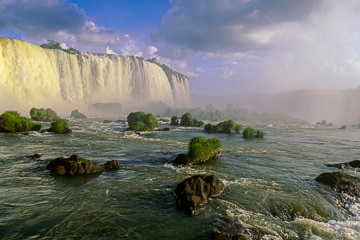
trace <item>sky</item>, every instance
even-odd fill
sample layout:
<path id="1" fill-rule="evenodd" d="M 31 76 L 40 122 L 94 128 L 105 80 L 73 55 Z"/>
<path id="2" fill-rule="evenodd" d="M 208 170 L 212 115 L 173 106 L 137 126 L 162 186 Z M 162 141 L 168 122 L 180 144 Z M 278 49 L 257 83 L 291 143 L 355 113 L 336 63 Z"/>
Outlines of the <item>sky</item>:
<path id="1" fill-rule="evenodd" d="M 40 45 L 50 39 L 61 42 L 64 47 L 73 47 L 81 51 L 115 53 L 121 55 L 131 55 L 142 56 L 146 59 L 154 57 L 189 77 L 191 94 L 212 95 L 232 95 L 237 94 L 279 92 L 295 89 L 318 88 L 356 88 L 360 85 L 360 1 L 356 0 L 219 0 L 89 0 L 0 0 L 0 36 L 19 39 Z"/>

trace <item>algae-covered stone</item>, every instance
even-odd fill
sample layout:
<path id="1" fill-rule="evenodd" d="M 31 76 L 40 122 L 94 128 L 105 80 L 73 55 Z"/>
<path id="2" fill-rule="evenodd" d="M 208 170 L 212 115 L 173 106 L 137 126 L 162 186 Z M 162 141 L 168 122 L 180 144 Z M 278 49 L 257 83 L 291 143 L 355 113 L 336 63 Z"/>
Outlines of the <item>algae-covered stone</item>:
<path id="1" fill-rule="evenodd" d="M 15 111 L 8 111 L 3 113 L 0 117 L 0 132 L 8 132 L 13 133 L 18 132 L 33 131 L 37 131 L 41 129 L 41 125 L 39 124 L 34 123 L 32 120 L 25 117 L 21 117 L 20 114 Z"/>
<path id="2" fill-rule="evenodd" d="M 64 119 L 57 119 L 55 122 L 51 123 L 51 127 L 47 130 L 50 132 L 52 132 L 60 134 L 70 133 L 73 131 L 70 128 L 70 124 Z"/>

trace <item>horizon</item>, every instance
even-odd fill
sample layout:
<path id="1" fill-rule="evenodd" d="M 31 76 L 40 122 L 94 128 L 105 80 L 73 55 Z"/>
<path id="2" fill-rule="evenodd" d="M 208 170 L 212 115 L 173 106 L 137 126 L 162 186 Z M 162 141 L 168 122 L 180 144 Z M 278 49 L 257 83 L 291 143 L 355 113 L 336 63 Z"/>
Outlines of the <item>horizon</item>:
<path id="1" fill-rule="evenodd" d="M 110 1 L 54 0 L 14 1 L 2 1 L 1 13 L 0 36 L 22 40 L 39 45 L 51 39 L 62 43 L 64 47 L 72 47 L 81 51 L 112 53 L 123 55 L 141 56 L 146 59 L 154 57 L 160 62 L 189 77 L 190 95 L 225 96 L 243 94 L 275 93 L 312 88 L 317 89 L 353 89 L 359 87 L 360 67 L 359 47 L 360 39 L 360 29 L 356 25 L 357 13 L 360 8 L 360 4 L 355 1 L 341 3 L 334 1 L 272 1 L 271 3 L 264 1 L 187 1 L 156 1 L 156 3 L 144 1 Z"/>

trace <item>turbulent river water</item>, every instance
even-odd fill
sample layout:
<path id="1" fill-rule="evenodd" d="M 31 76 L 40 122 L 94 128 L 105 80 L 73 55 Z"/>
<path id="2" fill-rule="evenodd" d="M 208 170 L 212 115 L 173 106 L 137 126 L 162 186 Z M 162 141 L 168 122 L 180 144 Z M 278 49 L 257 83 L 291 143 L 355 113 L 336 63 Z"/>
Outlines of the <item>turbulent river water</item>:
<path id="1" fill-rule="evenodd" d="M 275 239 L 360 239 L 360 204 L 358 200 L 342 209 L 332 190 L 315 182 L 314 178 L 321 173 L 334 170 L 324 164 L 352 161 L 358 158 L 360 142 L 360 129 L 281 128 L 263 128 L 268 135 L 263 140 L 243 140 L 240 135 L 217 135 L 223 143 L 223 152 L 221 158 L 211 164 L 199 166 L 175 167 L 170 162 L 178 153 L 186 153 L 189 140 L 194 136 L 215 136 L 203 133 L 201 129 L 176 128 L 168 132 L 162 131 L 140 136 L 123 132 L 126 126 L 116 122 L 108 123 L 97 119 L 81 121 L 72 121 L 73 134 L 65 135 L 56 135 L 48 133 L 12 134 L 0 134 L 0 239 L 209 239 L 216 220 L 220 216 L 235 218 L 248 225 L 265 230 Z M 177 209 L 173 191 L 179 182 L 195 174 L 216 174 L 230 190 L 220 196 L 212 199 L 192 217 Z M 86 159 L 102 163 L 111 160 L 118 160 L 122 166 L 120 170 L 100 174 L 95 176 L 73 177 L 52 177 L 45 168 L 49 160 L 59 156 L 66 157 L 77 153 Z M 283 219 L 280 214 L 284 209 L 293 212 L 296 219 Z M 35 153 L 42 154 L 41 158 L 36 160 L 25 157 Z M 360 173 L 353 170 L 345 170 L 349 174 L 360 177 Z"/>

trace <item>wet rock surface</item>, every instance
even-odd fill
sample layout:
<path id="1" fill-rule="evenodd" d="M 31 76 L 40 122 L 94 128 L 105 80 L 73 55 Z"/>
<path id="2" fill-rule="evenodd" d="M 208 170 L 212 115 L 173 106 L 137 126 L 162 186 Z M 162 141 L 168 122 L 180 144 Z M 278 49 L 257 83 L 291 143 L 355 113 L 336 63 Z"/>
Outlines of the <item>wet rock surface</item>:
<path id="1" fill-rule="evenodd" d="M 360 160 L 353 160 L 355 161 L 345 162 L 347 163 L 331 164 L 326 164 L 326 166 L 331 167 L 335 167 L 341 169 L 347 168 L 349 167 L 356 168 L 360 168 Z"/>
<path id="2" fill-rule="evenodd" d="M 276 239 L 269 236 L 265 236 L 268 238 L 263 237 L 267 234 L 266 233 L 253 227 L 248 227 L 241 223 L 241 222 L 231 218 L 222 217 L 221 216 L 216 223 L 211 235 L 211 239 L 216 240 L 251 240 L 272 239 Z"/>
<path id="3" fill-rule="evenodd" d="M 215 197 L 219 195 L 224 191 L 225 187 L 223 183 L 220 179 L 213 175 L 205 176 L 207 175 L 196 175 L 184 180 L 178 184 L 174 192 L 177 202 L 177 206 L 181 209 L 190 214 L 194 214 L 194 212 L 198 209 L 200 205 L 208 203 L 208 197 Z"/>
<path id="4" fill-rule="evenodd" d="M 320 174 L 315 180 L 318 182 L 329 186 L 334 190 L 339 193 L 344 193 L 348 194 L 352 196 L 360 197 L 360 179 L 347 174 L 341 171 L 337 172 L 328 172 Z"/>
<path id="5" fill-rule="evenodd" d="M 88 174 L 99 173 L 105 170 L 111 170 L 118 169 L 121 165 L 116 161 L 111 161 L 107 162 L 103 165 L 98 164 L 98 163 L 87 160 L 83 158 L 78 155 L 73 155 L 67 158 L 60 157 L 50 161 L 46 168 L 46 169 L 50 170 L 51 175 L 56 176 L 66 176 L 64 175 L 70 176 L 83 175 Z"/>

